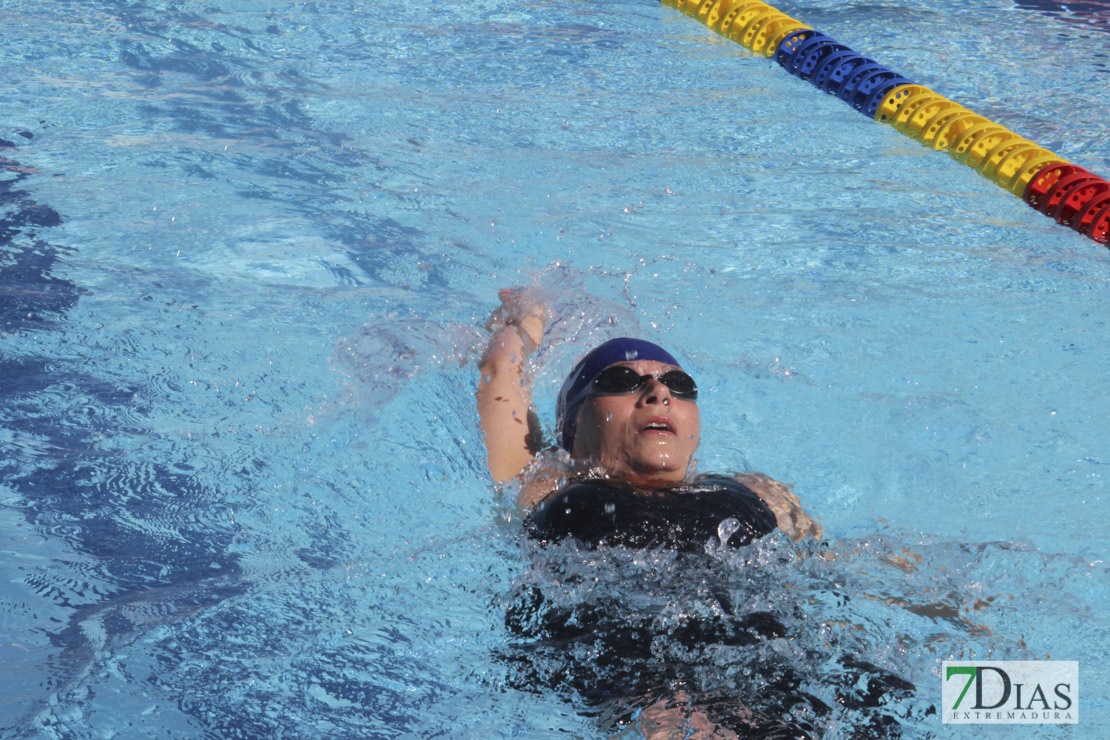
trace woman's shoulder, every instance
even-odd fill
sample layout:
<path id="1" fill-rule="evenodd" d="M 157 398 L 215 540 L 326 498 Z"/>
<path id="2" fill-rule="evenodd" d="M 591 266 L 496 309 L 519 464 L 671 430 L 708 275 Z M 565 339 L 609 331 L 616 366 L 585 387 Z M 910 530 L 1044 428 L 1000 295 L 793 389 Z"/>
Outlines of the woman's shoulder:
<path id="1" fill-rule="evenodd" d="M 589 481 L 604 481 L 609 480 L 600 469 L 572 459 L 565 451 L 558 449 L 550 449 L 542 451 L 531 464 L 525 468 L 520 477 L 520 486 L 517 496 L 518 505 L 525 510 L 530 510 L 558 495 L 568 488 Z"/>
<path id="2" fill-rule="evenodd" d="M 799 498 L 789 486 L 762 473 L 744 473 L 734 476 L 735 480 L 757 495 L 774 515 L 779 528 L 797 542 L 808 535 L 820 540 L 823 535 L 823 527 L 803 510 Z"/>

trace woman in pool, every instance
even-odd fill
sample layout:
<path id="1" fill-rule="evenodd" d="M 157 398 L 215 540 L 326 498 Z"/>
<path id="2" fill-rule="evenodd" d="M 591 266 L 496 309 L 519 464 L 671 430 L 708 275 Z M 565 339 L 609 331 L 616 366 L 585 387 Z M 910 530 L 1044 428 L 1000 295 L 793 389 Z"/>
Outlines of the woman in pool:
<path id="1" fill-rule="evenodd" d="M 704 553 L 708 546 L 740 547 L 779 528 L 797 540 L 807 535 L 820 538 L 821 528 L 801 510 L 797 497 L 783 485 L 763 475 L 693 476 L 691 467 L 701 432 L 696 383 L 667 351 L 643 339 L 619 338 L 600 344 L 579 361 L 563 385 L 558 398 L 557 442 L 569 456 L 547 456 L 537 465 L 541 436 L 525 373 L 526 360 L 542 341 L 545 325 L 544 305 L 529 300 L 525 292 L 504 290 L 500 305 L 487 326 L 494 333 L 483 357 L 477 399 L 491 475 L 498 482 L 520 479 L 519 503 L 526 509 L 529 534 L 545 542 L 572 537 L 590 547 L 613 545 Z M 761 697 L 758 711 L 728 692 L 699 689 L 703 665 L 689 655 L 715 646 L 741 650 L 787 634 L 775 615 L 734 609 L 726 588 L 708 585 L 719 615 L 711 621 L 692 616 L 661 632 L 654 613 L 606 596 L 568 608 L 549 599 L 546 590 L 559 584 L 528 584 L 505 615 L 508 628 L 522 641 L 520 652 L 506 661 L 522 671 L 521 688 L 573 689 L 590 705 L 629 720 L 635 716 L 646 737 L 735 737 L 792 738 L 808 736 L 811 726 L 787 718 L 803 705 L 802 717 L 828 713 L 828 705 L 799 689 L 803 679 L 785 669 L 768 669 L 772 698 Z M 677 659 L 666 658 L 657 651 L 657 637 L 679 651 Z M 572 644 L 586 649 L 589 658 L 576 657 Z M 557 663 L 556 679 L 541 674 Z"/>
<path id="2" fill-rule="evenodd" d="M 718 536 L 723 544 L 742 545 L 779 527 L 796 540 L 808 535 L 820 537 L 821 529 L 801 508 L 797 497 L 782 484 L 760 474 L 691 477 L 691 464 L 701 436 L 696 383 L 663 348 L 640 339 L 620 338 L 601 344 L 582 358 L 561 388 L 558 406 L 558 441 L 575 465 L 575 470 L 533 471 L 522 484 L 518 502 L 532 513 L 533 532 L 553 540 L 569 534 L 591 544 L 660 545 L 686 550 L 702 550 L 708 540 Z M 545 322 L 543 305 L 530 302 L 522 291 L 501 291 L 502 304 L 489 323 L 494 332 L 480 366 L 482 375 L 477 395 L 490 472 L 498 483 L 519 477 L 540 451 L 540 433 L 524 371 L 526 360 L 542 340 Z"/>

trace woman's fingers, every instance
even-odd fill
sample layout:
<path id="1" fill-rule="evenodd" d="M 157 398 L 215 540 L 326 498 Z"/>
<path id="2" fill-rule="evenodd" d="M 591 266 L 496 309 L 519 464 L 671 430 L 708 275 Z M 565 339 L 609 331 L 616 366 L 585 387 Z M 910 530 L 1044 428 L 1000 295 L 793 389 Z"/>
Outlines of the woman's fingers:
<path id="1" fill-rule="evenodd" d="M 530 295 L 531 290 L 521 287 L 501 288 L 498 293 L 501 305 L 494 310 L 484 326 L 488 331 L 494 332 L 507 324 L 524 325 L 527 319 L 539 320 L 539 334 L 546 324 L 546 307 L 543 302 L 535 299 Z M 535 325 L 527 327 L 528 333 L 537 344 L 540 338 L 536 336 Z M 535 323 L 530 320 L 529 324 Z"/>

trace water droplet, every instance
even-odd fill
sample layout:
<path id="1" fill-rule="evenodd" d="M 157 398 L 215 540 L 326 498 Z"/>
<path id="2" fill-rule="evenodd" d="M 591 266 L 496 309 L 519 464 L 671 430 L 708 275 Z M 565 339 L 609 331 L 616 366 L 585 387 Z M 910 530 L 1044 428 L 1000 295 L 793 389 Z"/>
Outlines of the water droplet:
<path id="1" fill-rule="evenodd" d="M 611 413 L 607 414 L 606 419 L 607 422 L 612 421 L 613 417 L 613 415 L 614 414 Z"/>
<path id="2" fill-rule="evenodd" d="M 735 517 L 730 517 L 719 523 L 717 533 L 722 547 L 727 547 L 728 541 L 731 537 L 740 527 L 740 523 Z"/>

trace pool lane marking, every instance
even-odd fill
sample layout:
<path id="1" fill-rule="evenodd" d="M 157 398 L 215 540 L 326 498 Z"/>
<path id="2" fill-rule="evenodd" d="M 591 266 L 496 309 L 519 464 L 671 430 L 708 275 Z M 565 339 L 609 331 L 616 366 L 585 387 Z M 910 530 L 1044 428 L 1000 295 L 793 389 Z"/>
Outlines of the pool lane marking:
<path id="1" fill-rule="evenodd" d="M 869 58 L 759 0 L 662 0 L 753 52 L 771 58 L 790 73 L 843 100 L 868 117 L 890 125 L 902 133 L 965 164 L 1047 216 L 1104 245 L 1110 241 L 1110 182 L 934 91 Z"/>

